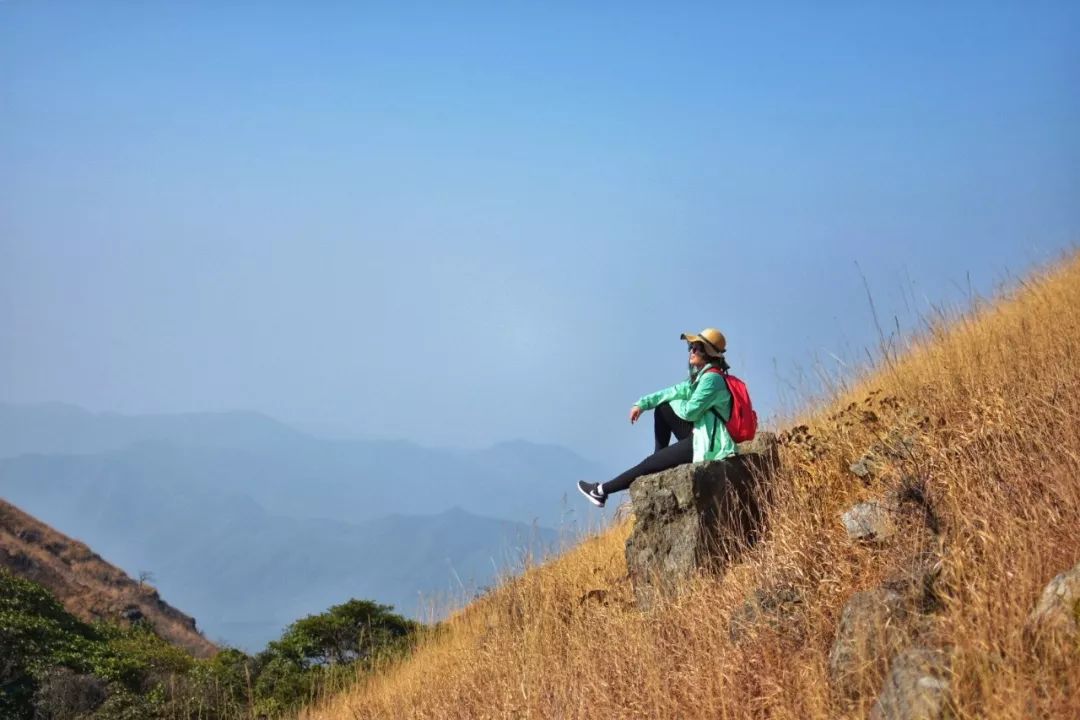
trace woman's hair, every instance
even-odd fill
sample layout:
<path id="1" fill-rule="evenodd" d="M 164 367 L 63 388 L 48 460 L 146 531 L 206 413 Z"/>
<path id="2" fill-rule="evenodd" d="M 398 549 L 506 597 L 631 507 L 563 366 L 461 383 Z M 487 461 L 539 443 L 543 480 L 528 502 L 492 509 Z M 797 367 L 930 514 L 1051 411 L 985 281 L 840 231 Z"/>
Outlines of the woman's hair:
<path id="1" fill-rule="evenodd" d="M 725 373 L 729 371 L 730 367 L 722 353 L 719 357 L 711 356 L 709 358 L 709 362 L 718 367 Z"/>

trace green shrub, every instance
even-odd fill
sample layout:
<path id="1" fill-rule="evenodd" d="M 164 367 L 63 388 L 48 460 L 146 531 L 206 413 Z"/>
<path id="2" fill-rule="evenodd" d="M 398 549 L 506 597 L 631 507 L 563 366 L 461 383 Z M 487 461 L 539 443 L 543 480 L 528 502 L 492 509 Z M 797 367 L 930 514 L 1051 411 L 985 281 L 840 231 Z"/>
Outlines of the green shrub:
<path id="1" fill-rule="evenodd" d="M 38 679 L 54 667 L 65 667 L 77 673 L 89 673 L 103 641 L 97 630 L 70 615 L 53 595 L 36 583 L 17 577 L 5 570 L 0 570 L 0 694 L 0 718 L 30 718 L 33 714 L 33 698 L 38 688 Z"/>
<path id="2" fill-rule="evenodd" d="M 157 636 L 149 624 L 139 622 L 127 629 L 111 623 L 86 624 L 73 616 L 44 587 L 0 569 L 0 718 L 10 720 L 238 720 L 256 715 L 275 717 L 291 712 L 324 693 L 342 689 L 377 658 L 406 652 L 420 625 L 392 612 L 392 607 L 355 599 L 293 623 L 262 652 L 253 658 L 236 649 L 224 649 L 209 659 L 196 659 Z"/>

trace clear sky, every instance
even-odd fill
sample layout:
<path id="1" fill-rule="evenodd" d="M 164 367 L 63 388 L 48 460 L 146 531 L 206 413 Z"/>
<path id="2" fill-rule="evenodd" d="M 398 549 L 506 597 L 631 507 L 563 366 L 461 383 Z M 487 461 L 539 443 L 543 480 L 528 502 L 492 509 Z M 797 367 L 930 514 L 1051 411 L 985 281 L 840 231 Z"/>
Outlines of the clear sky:
<path id="1" fill-rule="evenodd" d="M 682 331 L 717 326 L 729 336 L 729 360 L 767 416 L 789 405 L 820 368 L 832 373 L 876 344 L 863 278 L 885 323 L 908 326 L 932 303 L 952 304 L 1055 256 L 1080 239 L 1080 3 L 751 3 L 752 10 L 719 3 L 492 2 L 488 3 L 59 2 L 0 0 L 0 401 L 55 401 L 124 412 L 246 409 L 368 437 L 405 437 L 429 444 L 475 446 L 512 438 L 565 444 L 592 458 L 617 464 L 648 452 L 651 431 L 625 420 L 633 400 L 686 374 Z"/>

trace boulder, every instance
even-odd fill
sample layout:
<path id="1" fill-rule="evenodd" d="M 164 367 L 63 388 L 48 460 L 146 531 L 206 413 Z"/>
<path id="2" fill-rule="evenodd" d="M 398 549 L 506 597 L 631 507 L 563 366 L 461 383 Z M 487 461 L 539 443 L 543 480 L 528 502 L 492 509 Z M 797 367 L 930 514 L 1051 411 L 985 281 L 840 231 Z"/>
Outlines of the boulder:
<path id="1" fill-rule="evenodd" d="M 1037 649 L 1044 651 L 1068 647 L 1073 644 L 1080 643 L 1080 563 L 1074 567 L 1054 577 L 1045 588 L 1036 607 L 1029 616 L 1025 629 L 1028 639 Z"/>
<path id="2" fill-rule="evenodd" d="M 640 477 L 629 487 L 635 522 L 626 544 L 626 561 L 639 608 L 648 609 L 660 595 L 669 595 L 677 591 L 685 579 L 699 570 L 720 571 L 758 538 L 762 530 L 769 478 L 779 459 L 775 435 L 760 432 L 753 442 L 740 445 L 740 455 L 720 461 L 688 464 L 655 474 Z"/>
<path id="3" fill-rule="evenodd" d="M 948 657 L 944 651 L 919 647 L 913 647 L 904 650 L 893 659 L 881 692 L 870 713 L 870 720 L 941 720 L 948 717 L 950 700 L 950 677 Z"/>
<path id="4" fill-rule="evenodd" d="M 897 534 L 902 526 L 907 530 L 917 531 L 924 527 L 936 535 L 940 534 L 942 523 L 928 493 L 926 481 L 918 476 L 909 474 L 901 477 L 897 486 L 876 498 L 855 505 L 842 514 L 841 520 L 850 538 L 862 542 L 879 542 L 887 540 Z"/>
<path id="5" fill-rule="evenodd" d="M 880 502 L 873 501 L 857 504 L 842 515 L 842 521 L 850 538 L 864 542 L 881 541 L 888 539 L 896 532 L 896 526 L 890 509 Z"/>
<path id="6" fill-rule="evenodd" d="M 906 625 L 909 618 L 908 600 L 900 593 L 890 588 L 880 587 L 853 595 L 843 609 L 829 658 L 829 672 L 832 685 L 841 696 L 853 699 L 877 687 L 887 667 L 889 658 L 908 641 Z"/>

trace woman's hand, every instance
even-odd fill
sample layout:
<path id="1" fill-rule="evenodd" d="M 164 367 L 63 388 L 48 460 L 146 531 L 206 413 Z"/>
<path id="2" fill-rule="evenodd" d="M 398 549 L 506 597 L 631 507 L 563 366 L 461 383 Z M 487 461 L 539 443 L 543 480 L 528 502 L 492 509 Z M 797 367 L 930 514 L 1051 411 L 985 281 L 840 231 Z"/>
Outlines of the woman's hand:
<path id="1" fill-rule="evenodd" d="M 633 405 L 630 411 L 630 420 L 631 424 L 635 423 L 638 419 L 642 412 L 641 408 L 636 405 Z"/>

